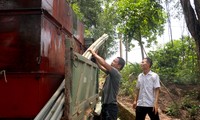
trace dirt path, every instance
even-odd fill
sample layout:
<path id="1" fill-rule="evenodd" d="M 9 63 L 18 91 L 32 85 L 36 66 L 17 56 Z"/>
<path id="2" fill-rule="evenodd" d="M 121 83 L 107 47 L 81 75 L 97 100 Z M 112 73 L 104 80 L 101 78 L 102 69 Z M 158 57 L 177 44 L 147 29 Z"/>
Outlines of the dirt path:
<path id="1" fill-rule="evenodd" d="M 119 96 L 118 99 L 119 102 L 123 104 L 123 105 L 127 107 L 127 108 L 131 113 L 135 113 L 135 110 L 132 109 L 132 104 L 133 102 L 130 98 L 122 96 Z M 159 108 L 159 115 L 161 120 L 179 120 L 181 119 L 170 118 L 172 117 L 165 115 L 167 114 L 162 113 L 162 112 Z M 151 119 L 147 116 L 149 115 L 147 115 L 145 120 L 149 120 Z"/>
<path id="2" fill-rule="evenodd" d="M 200 120 L 200 85 L 185 85 L 169 84 L 167 87 L 167 89 L 163 87 L 162 86 L 160 90 L 159 101 L 159 115 L 161 120 Z M 121 95 L 118 96 L 118 101 L 123 104 L 123 107 L 127 108 L 130 113 L 131 111 L 131 114 L 128 114 L 129 118 L 128 119 L 124 118 L 120 120 L 133 120 L 135 116 L 135 110 L 132 109 L 133 98 L 127 96 Z M 175 110 L 176 109 L 170 106 L 174 104 L 179 105 L 180 108 L 178 110 L 178 115 L 176 115 L 177 119 L 173 116 L 168 116 L 166 113 L 168 112 L 168 108 L 173 109 Z M 191 106 L 195 107 L 197 109 L 191 109 Z M 150 120 L 148 116 L 147 115 L 146 120 Z M 123 112 L 122 111 L 122 116 L 125 116 Z M 192 114 L 191 115 L 191 110 L 193 110 Z"/>

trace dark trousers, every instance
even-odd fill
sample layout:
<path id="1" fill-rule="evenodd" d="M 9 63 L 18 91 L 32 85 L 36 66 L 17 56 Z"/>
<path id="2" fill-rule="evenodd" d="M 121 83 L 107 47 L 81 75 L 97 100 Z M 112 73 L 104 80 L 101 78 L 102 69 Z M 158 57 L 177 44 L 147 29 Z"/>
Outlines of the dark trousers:
<path id="1" fill-rule="evenodd" d="M 146 114 L 148 114 L 151 120 L 160 120 L 159 117 L 158 113 L 155 114 L 154 110 L 153 112 L 153 107 L 145 107 L 137 106 L 136 109 L 136 120 L 145 120 L 145 119 Z"/>
<path id="2" fill-rule="evenodd" d="M 104 104 L 102 105 L 101 116 L 102 120 L 117 120 L 118 108 L 117 104 Z"/>

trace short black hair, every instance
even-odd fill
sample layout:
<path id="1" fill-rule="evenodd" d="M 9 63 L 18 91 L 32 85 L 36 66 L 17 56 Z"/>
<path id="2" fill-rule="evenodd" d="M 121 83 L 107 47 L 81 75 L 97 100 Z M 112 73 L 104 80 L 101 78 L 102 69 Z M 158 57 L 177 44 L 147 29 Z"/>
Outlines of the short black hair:
<path id="1" fill-rule="evenodd" d="M 121 66 L 120 70 L 122 70 L 125 64 L 125 60 L 121 57 L 117 57 L 119 61 L 118 62 L 119 66 L 120 64 Z"/>
<path id="2" fill-rule="evenodd" d="M 146 61 L 150 64 L 150 68 L 153 64 L 152 60 L 148 57 L 147 57 L 145 58 L 144 59 L 148 60 Z"/>

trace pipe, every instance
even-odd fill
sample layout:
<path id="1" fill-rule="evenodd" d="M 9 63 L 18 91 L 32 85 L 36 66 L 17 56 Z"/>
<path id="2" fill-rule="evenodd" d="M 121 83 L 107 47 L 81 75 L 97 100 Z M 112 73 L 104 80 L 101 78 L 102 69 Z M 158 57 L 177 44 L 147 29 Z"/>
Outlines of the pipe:
<path id="1" fill-rule="evenodd" d="M 50 120 L 56 120 L 56 119 L 59 115 L 61 111 L 62 110 L 64 105 L 65 97 L 62 97 L 61 101 L 59 105 L 55 111 L 55 112 L 51 118 Z"/>
<path id="2" fill-rule="evenodd" d="M 101 37 L 98 39 L 91 45 L 90 46 L 82 55 L 84 56 L 88 56 L 86 55 L 89 54 L 88 49 L 92 49 L 101 39 Z"/>
<path id="3" fill-rule="evenodd" d="M 90 48 L 89 46 L 89 49 L 93 49 L 95 51 L 103 44 L 108 37 L 108 36 L 109 35 L 105 34 L 100 38 L 98 39 L 96 43 L 92 44 Z M 92 56 L 90 52 L 87 51 L 86 58 L 91 59 L 91 55 Z"/>
<path id="4" fill-rule="evenodd" d="M 63 116 L 64 109 L 63 107 L 61 111 L 60 111 L 58 116 L 56 120 L 61 120 L 62 114 Z"/>
<path id="5" fill-rule="evenodd" d="M 64 81 L 66 80 L 63 80 L 63 81 L 57 90 L 45 105 L 41 110 L 38 115 L 33 119 L 36 120 L 40 120 L 44 119 L 44 118 L 50 109 L 54 102 L 57 98 L 59 94 L 60 94 L 64 87 L 65 82 Z"/>
<path id="6" fill-rule="evenodd" d="M 45 118 L 45 120 L 49 120 L 53 115 L 55 112 L 55 111 L 59 105 L 61 101 L 61 97 L 62 99 L 64 97 L 64 93 L 61 93 L 61 94 L 54 104 L 53 105 L 53 106 L 50 110 Z"/>
<path id="7" fill-rule="evenodd" d="M 90 52 L 87 50 L 91 49 L 95 51 L 103 44 L 108 37 L 108 35 L 107 34 L 103 34 L 100 38 L 95 41 L 86 51 L 87 52 L 84 52 L 82 56 L 87 57 L 85 58 L 91 59 L 91 55 L 92 56 Z"/>
<path id="8" fill-rule="evenodd" d="M 98 42 L 94 48 L 93 49 L 95 52 L 98 48 L 99 49 L 100 46 L 105 42 L 106 38 L 105 37 L 102 41 Z M 92 55 L 91 53 L 89 54 L 88 54 L 87 58 L 90 59 L 91 59 Z"/>

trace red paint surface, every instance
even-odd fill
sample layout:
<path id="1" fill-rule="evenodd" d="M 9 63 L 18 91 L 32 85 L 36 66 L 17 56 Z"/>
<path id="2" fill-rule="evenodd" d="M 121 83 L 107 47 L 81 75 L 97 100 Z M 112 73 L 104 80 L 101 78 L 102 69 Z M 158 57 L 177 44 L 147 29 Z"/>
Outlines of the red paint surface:
<path id="1" fill-rule="evenodd" d="M 40 110 L 45 104 L 56 90 L 60 83 L 63 78 L 59 75 L 53 74 L 47 74 L 31 73 L 33 74 L 27 73 L 9 73 L 5 76 L 7 76 L 7 83 L 5 82 L 3 77 L 1 75 L 0 80 L 0 99 L 1 97 L 0 104 L 1 107 L 0 112 L 0 118 L 34 118 Z"/>
<path id="2" fill-rule="evenodd" d="M 64 78 L 64 66 L 65 43 L 63 38 L 64 34 L 57 34 L 57 30 L 55 26 L 41 15 L 25 15 L 20 15 L 0 16 L 0 26 L 2 26 L 0 29 L 0 71 L 5 69 L 6 73 L 7 83 L 5 83 L 5 79 L 3 75 L 0 75 L 0 99 L 0 107 L 1 105 L 0 114 L 0 118 L 14 118 L 12 119 L 21 118 L 34 118 L 40 110 L 50 98 Z M 45 32 L 42 30 L 46 28 Z M 46 32 L 50 33 L 48 34 L 44 33 Z M 44 49 L 46 49 L 45 54 Z"/>
<path id="3" fill-rule="evenodd" d="M 71 9 L 67 4 L 65 0 L 3 0 L 0 5 L 0 70 L 6 70 L 7 84 L 3 75 L 0 75 L 0 118 L 9 118 L 18 119 L 26 118 L 30 119 L 34 118 L 39 111 L 53 94 L 61 82 L 64 78 L 65 68 L 65 44 L 66 36 L 70 37 L 73 44 L 73 50 L 80 53 L 83 53 L 83 25 L 77 21 L 78 23 L 78 27 L 73 26 L 73 13 Z M 72 37 L 74 28 L 76 28 L 77 33 L 72 40 Z"/>

